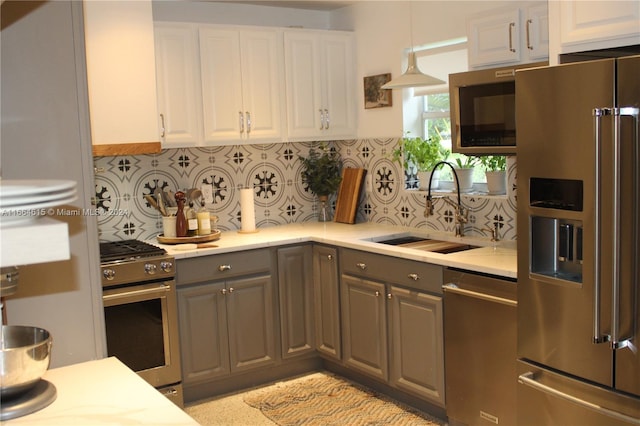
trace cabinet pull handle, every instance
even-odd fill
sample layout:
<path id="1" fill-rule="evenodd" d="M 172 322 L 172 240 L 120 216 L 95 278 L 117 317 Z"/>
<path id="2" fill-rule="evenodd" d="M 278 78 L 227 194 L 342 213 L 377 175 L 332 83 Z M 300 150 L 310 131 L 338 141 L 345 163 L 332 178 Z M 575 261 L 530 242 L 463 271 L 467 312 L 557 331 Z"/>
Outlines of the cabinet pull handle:
<path id="1" fill-rule="evenodd" d="M 161 113 L 160 115 L 161 123 L 161 138 L 164 138 L 166 134 L 165 121 L 164 116 L 165 115 Z"/>
<path id="2" fill-rule="evenodd" d="M 512 21 L 509 25 L 509 49 L 511 52 L 515 52 L 516 51 L 513 47 L 513 30 L 515 27 L 515 23 L 513 22 Z"/>
<path id="3" fill-rule="evenodd" d="M 393 294 L 389 293 L 387 295 L 387 299 L 390 300 L 391 300 L 393 296 L 391 295 Z"/>
<path id="4" fill-rule="evenodd" d="M 318 129 L 323 130 L 324 128 L 324 117 L 323 110 L 321 109 L 319 109 L 320 117 L 320 128 Z"/>
<path id="5" fill-rule="evenodd" d="M 227 291 L 226 289 L 221 289 L 220 292 L 222 295 L 226 295 Z"/>
<path id="6" fill-rule="evenodd" d="M 244 116 L 242 112 L 243 111 L 239 111 L 239 121 L 240 133 L 243 133 L 244 131 Z"/>
<path id="7" fill-rule="evenodd" d="M 367 267 L 368 266 L 364 263 L 360 262 L 355 264 L 357 265 L 356 266 L 360 268 L 361 270 L 365 270 Z"/>
<path id="8" fill-rule="evenodd" d="M 230 287 L 228 291 L 230 292 L 228 293 L 233 293 L 234 292 L 234 288 L 232 287 Z"/>
<path id="9" fill-rule="evenodd" d="M 328 109 L 324 109 L 325 121 L 325 129 L 327 130 L 329 129 L 330 119 L 329 113 Z"/>
<path id="10" fill-rule="evenodd" d="M 227 264 L 223 265 L 219 265 L 218 268 L 219 271 L 222 272 L 233 269 L 232 268 L 231 265 Z"/>
<path id="11" fill-rule="evenodd" d="M 375 291 L 375 296 L 378 297 L 380 296 L 380 292 L 379 291 Z"/>
<path id="12" fill-rule="evenodd" d="M 246 114 L 247 132 L 248 135 L 251 131 L 252 124 L 251 120 L 251 116 L 250 112 L 247 111 L 245 114 Z"/>
<path id="13" fill-rule="evenodd" d="M 418 281 L 420 279 L 419 275 L 415 273 L 410 273 L 409 275 L 408 273 L 408 278 L 413 279 L 411 280 Z"/>
<path id="14" fill-rule="evenodd" d="M 328 255 L 327 256 L 327 260 L 331 261 L 333 260 L 333 256 L 330 254 Z"/>
<path id="15" fill-rule="evenodd" d="M 532 23 L 532 20 L 530 19 L 529 18 L 526 22 L 526 41 L 527 47 L 529 50 L 533 50 L 533 46 L 531 45 L 530 38 L 530 27 Z"/>

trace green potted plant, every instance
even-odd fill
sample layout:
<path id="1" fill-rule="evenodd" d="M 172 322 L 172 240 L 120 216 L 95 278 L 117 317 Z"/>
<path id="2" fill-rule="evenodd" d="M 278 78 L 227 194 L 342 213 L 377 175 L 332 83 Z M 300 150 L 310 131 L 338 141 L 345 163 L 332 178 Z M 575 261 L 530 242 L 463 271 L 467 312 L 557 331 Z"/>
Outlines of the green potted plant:
<path id="1" fill-rule="evenodd" d="M 448 157 L 450 151 L 441 145 L 439 137 L 431 137 L 427 139 L 420 137 L 409 137 L 409 132 L 407 135 L 398 141 L 396 148 L 392 152 L 392 159 L 402 165 L 405 170 L 409 170 L 412 165 L 416 167 L 418 175 L 419 185 L 419 189 L 427 189 L 430 178 L 432 182 L 432 188 L 438 188 L 439 170 L 435 172 L 433 178 L 431 178 L 431 173 L 433 169 L 438 162 L 443 161 Z"/>
<path id="2" fill-rule="evenodd" d="M 325 144 L 321 144 L 320 149 L 310 148 L 308 157 L 299 156 L 302 166 L 301 176 L 303 183 L 307 185 L 310 191 L 316 195 L 321 203 L 319 211 L 319 221 L 326 221 L 331 220 L 327 203 L 329 195 L 333 194 L 339 188 L 342 178 L 342 161 L 338 153 L 328 149 Z"/>
<path id="3" fill-rule="evenodd" d="M 479 160 L 485 171 L 488 192 L 492 195 L 497 194 L 506 194 L 506 156 L 480 156 Z"/>

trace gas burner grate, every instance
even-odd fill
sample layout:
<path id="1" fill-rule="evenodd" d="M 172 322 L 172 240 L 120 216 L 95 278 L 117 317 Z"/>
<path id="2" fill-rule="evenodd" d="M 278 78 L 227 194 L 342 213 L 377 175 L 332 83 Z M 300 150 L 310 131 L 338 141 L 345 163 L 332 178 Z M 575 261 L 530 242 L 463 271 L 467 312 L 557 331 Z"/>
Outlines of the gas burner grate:
<path id="1" fill-rule="evenodd" d="M 108 262 L 132 258 L 156 256 L 166 254 L 165 250 L 154 245 L 137 240 L 125 240 L 121 241 L 117 241 L 100 243 L 100 258 L 101 262 Z"/>

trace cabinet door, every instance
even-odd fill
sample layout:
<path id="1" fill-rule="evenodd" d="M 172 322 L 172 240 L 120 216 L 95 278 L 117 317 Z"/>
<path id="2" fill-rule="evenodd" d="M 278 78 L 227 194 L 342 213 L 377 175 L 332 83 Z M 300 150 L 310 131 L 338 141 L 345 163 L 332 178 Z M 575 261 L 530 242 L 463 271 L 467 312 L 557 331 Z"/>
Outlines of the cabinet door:
<path id="1" fill-rule="evenodd" d="M 324 98 L 323 102 L 324 114 L 324 133 L 326 137 L 354 136 L 356 131 L 356 111 L 355 80 L 353 38 L 352 34 L 343 34 L 326 34 L 322 36 L 322 44 L 321 57 L 323 61 L 324 75 Z"/>
<path id="2" fill-rule="evenodd" d="M 562 53 L 607 48 L 634 44 L 638 44 L 640 33 L 640 8 L 637 1 L 561 1 L 560 6 L 560 42 L 562 46 Z"/>
<path id="3" fill-rule="evenodd" d="M 315 316 L 315 325 L 316 347 L 320 354 L 337 360 L 341 359 L 340 309 L 339 279 L 337 250 L 332 247 L 314 245 L 313 250 L 313 269 Z"/>
<path id="4" fill-rule="evenodd" d="M 261 141 L 270 141 L 281 142 L 284 125 L 284 73 L 282 39 L 282 33 L 274 30 L 242 30 L 240 34 L 240 42 L 242 69 L 242 83 L 243 109 L 245 116 L 245 140 L 254 142 Z"/>
<path id="5" fill-rule="evenodd" d="M 525 26 L 525 40 L 527 52 L 527 57 L 532 60 L 546 60 L 549 56 L 549 23 L 547 2 L 533 5 L 526 9 Z"/>
<path id="6" fill-rule="evenodd" d="M 240 141 L 244 134 L 245 119 L 242 98 L 242 85 L 241 56 L 239 32 L 236 30 L 205 27 L 201 27 L 199 31 L 202 90 L 202 105 L 205 142 Z"/>
<path id="7" fill-rule="evenodd" d="M 83 1 L 84 15 L 86 53 L 92 139 L 93 145 L 108 144 L 158 142 L 160 137 L 158 127 L 153 22 L 151 2 L 148 0 L 132 2 L 123 1 L 99 2 Z"/>
<path id="8" fill-rule="evenodd" d="M 390 327 L 391 331 L 391 374 L 390 381 L 394 386 L 444 406 L 444 360 L 443 337 L 443 321 L 442 298 L 397 287 L 391 287 Z"/>
<path id="9" fill-rule="evenodd" d="M 278 280 L 280 305 L 280 317 L 282 356 L 285 359 L 314 351 L 313 300 L 312 258 L 312 245 L 304 245 L 277 249 L 278 263 Z"/>
<path id="10" fill-rule="evenodd" d="M 388 380 L 387 324 L 385 296 L 385 286 L 381 283 L 362 279 L 343 274 L 341 284 L 342 327 L 344 340 L 344 361 L 346 365 L 384 381 Z"/>
<path id="11" fill-rule="evenodd" d="M 282 80 L 283 69 L 282 60 L 281 33 L 275 30 L 238 30 L 206 27 L 200 27 L 201 72 L 203 93 L 204 142 L 239 141 L 281 141 L 282 135 L 281 98 L 283 89 Z"/>
<path id="12" fill-rule="evenodd" d="M 177 293 L 178 299 L 180 342 L 183 383 L 187 385 L 209 380 L 219 376 L 226 375 L 230 373 L 227 327 L 227 310 L 225 305 L 224 284 L 205 284 L 192 287 L 178 288 Z"/>
<path id="13" fill-rule="evenodd" d="M 469 66 L 472 67 L 511 62 L 519 62 L 522 58 L 520 46 L 520 8 L 508 8 L 483 14 L 469 20 L 467 29 L 469 48 Z"/>
<path id="14" fill-rule="evenodd" d="M 227 281 L 227 302 L 230 362 L 232 372 L 238 372 L 262 366 L 270 365 L 275 362 L 274 313 L 274 303 L 272 278 L 269 274 L 255 277 L 243 278 Z"/>
<path id="15" fill-rule="evenodd" d="M 284 32 L 287 111 L 288 137 L 293 140 L 321 136 L 323 124 L 322 120 L 323 112 L 322 79 L 321 75 L 324 71 L 320 68 L 320 37 L 314 32 L 299 32 Z"/>
<path id="16" fill-rule="evenodd" d="M 197 32 L 193 26 L 186 24 L 156 24 L 155 33 L 156 67 L 158 103 L 158 109 L 160 116 L 162 136 L 165 147 L 195 146 L 201 143 L 201 91 L 199 75 L 199 53 L 197 49 Z"/>

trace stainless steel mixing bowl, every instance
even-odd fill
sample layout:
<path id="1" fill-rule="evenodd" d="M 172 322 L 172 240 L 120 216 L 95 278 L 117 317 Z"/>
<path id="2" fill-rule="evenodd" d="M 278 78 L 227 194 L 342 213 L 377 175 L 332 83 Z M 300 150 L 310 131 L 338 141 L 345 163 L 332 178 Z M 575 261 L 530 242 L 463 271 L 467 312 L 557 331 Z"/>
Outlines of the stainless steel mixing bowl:
<path id="1" fill-rule="evenodd" d="M 37 383 L 49 367 L 52 339 L 48 331 L 37 327 L 25 326 L 10 326 L 4 325 L 1 330 L 2 334 L 0 342 L 0 386 L 2 399 L 13 397 L 28 390 Z"/>

